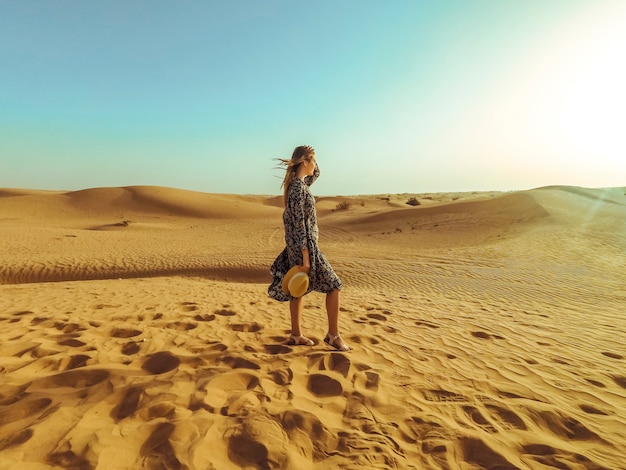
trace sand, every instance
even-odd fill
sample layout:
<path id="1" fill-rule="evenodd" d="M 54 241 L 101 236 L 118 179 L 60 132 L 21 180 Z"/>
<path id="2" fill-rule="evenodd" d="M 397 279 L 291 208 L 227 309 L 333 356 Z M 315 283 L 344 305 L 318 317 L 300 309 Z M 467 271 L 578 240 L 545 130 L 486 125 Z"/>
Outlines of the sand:
<path id="1" fill-rule="evenodd" d="M 557 186 L 516 192 L 372 195 L 318 198 L 320 246 L 344 281 L 340 322 L 344 338 L 354 349 L 346 354 L 333 351 L 322 342 L 326 329 L 323 294 L 310 294 L 306 299 L 302 325 L 316 346 L 288 347 L 288 306 L 267 298 L 268 267 L 283 247 L 281 197 L 209 194 L 159 187 L 100 188 L 74 192 L 0 190 L 0 469 L 357 469 L 626 469 L 626 188 L 594 189 Z M 405 204 L 413 196 L 421 205 Z"/>

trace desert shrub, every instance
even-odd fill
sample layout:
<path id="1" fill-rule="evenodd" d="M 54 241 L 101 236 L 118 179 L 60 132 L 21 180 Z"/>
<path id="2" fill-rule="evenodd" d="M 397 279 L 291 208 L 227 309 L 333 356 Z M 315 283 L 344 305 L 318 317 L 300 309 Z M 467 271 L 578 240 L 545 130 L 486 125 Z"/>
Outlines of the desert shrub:
<path id="1" fill-rule="evenodd" d="M 412 206 L 417 206 L 421 204 L 415 197 L 412 197 L 405 203 Z"/>
<path id="2" fill-rule="evenodd" d="M 351 207 L 351 203 L 348 203 L 350 202 L 344 200 L 344 201 L 339 202 L 336 206 L 336 210 L 347 210 Z"/>

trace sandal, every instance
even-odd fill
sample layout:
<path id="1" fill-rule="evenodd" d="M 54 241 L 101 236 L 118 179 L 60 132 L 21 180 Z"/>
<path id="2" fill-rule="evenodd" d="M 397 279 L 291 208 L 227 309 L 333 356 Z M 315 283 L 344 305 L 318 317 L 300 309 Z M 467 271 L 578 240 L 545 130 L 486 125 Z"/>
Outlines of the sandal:
<path id="1" fill-rule="evenodd" d="M 312 346 L 315 344 L 312 340 L 301 335 L 298 336 L 290 335 L 289 339 L 287 343 L 289 345 L 295 345 Z"/>
<path id="2" fill-rule="evenodd" d="M 340 335 L 333 336 L 329 332 L 324 340 L 325 343 L 339 351 L 348 351 L 351 349 L 343 340 Z"/>

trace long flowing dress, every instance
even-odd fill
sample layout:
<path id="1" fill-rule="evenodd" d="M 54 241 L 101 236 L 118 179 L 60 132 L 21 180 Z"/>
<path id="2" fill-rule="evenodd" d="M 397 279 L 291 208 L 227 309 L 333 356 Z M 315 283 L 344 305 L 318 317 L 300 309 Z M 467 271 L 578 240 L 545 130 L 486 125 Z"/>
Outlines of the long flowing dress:
<path id="1" fill-rule="evenodd" d="M 318 239 L 319 233 L 314 198 L 310 191 L 309 186 L 320 176 L 319 168 L 316 164 L 314 175 L 305 177 L 304 181 L 298 178 L 294 179 L 289 186 L 286 207 L 283 214 L 286 247 L 278 256 L 270 268 L 272 282 L 268 289 L 268 295 L 278 301 L 286 301 L 294 299 L 289 295 L 284 293 L 281 286 L 283 278 L 291 267 L 303 264 L 302 249 L 308 248 L 310 258 L 309 287 L 306 293 L 313 291 L 328 293 L 342 287 L 342 282 L 318 247 Z"/>

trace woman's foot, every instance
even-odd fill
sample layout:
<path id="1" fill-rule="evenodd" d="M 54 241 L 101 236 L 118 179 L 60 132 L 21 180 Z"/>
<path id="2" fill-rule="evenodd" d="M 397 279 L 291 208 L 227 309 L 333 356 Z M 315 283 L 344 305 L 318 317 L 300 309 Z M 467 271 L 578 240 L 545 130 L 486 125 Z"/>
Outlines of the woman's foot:
<path id="1" fill-rule="evenodd" d="M 313 346 L 314 342 L 310 339 L 306 337 L 301 335 L 297 336 L 293 335 L 290 335 L 290 336 L 287 343 L 289 345 L 296 345 Z"/>
<path id="2" fill-rule="evenodd" d="M 324 340 L 325 343 L 339 351 L 349 351 L 350 347 L 345 343 L 339 334 L 333 337 L 329 332 Z"/>

